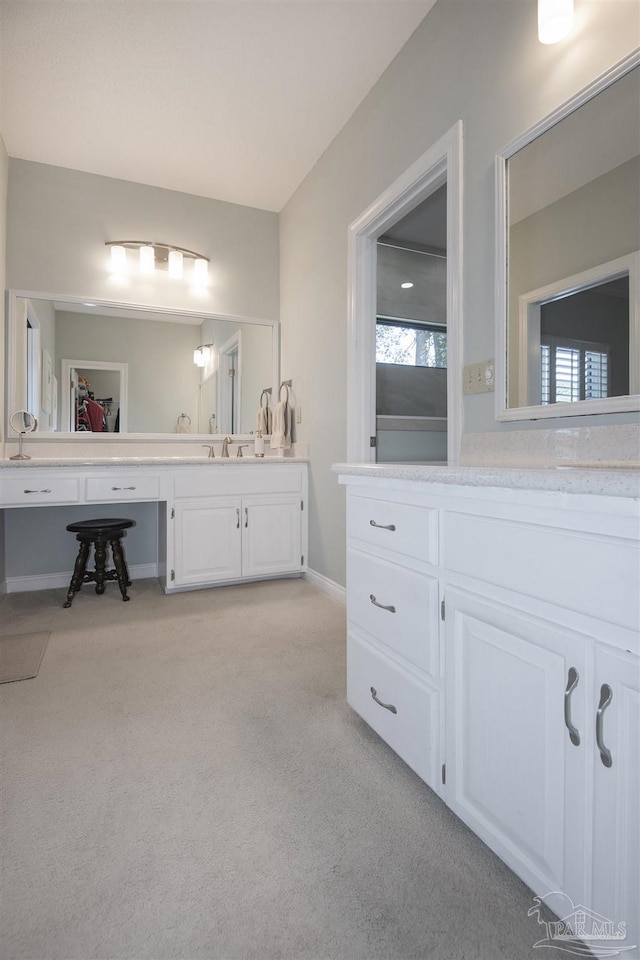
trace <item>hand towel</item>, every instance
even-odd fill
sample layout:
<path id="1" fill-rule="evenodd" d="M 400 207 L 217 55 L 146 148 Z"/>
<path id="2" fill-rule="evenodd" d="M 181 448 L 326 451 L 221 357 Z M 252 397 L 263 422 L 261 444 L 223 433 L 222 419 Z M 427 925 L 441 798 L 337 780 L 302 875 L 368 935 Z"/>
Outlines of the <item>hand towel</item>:
<path id="1" fill-rule="evenodd" d="M 264 407 L 261 406 L 258 411 L 257 424 L 257 430 L 264 436 L 270 435 L 272 431 L 272 423 L 271 410 L 268 406 Z"/>
<path id="2" fill-rule="evenodd" d="M 291 409 L 287 401 L 279 401 L 275 408 L 271 438 L 271 448 L 287 450 L 291 448 Z"/>

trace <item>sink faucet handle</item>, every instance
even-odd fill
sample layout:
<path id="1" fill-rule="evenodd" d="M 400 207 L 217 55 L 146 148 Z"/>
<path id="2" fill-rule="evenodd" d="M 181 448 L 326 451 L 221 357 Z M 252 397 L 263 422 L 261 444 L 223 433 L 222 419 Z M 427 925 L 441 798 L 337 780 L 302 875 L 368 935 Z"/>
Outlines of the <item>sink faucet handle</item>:
<path id="1" fill-rule="evenodd" d="M 236 458 L 240 458 L 244 457 L 242 451 L 244 447 L 248 447 L 250 445 L 248 444 L 239 444 L 238 443 L 237 448 Z"/>
<path id="2" fill-rule="evenodd" d="M 208 449 L 208 458 L 212 458 L 211 459 L 215 458 L 215 456 L 213 444 L 202 444 L 203 447 Z"/>

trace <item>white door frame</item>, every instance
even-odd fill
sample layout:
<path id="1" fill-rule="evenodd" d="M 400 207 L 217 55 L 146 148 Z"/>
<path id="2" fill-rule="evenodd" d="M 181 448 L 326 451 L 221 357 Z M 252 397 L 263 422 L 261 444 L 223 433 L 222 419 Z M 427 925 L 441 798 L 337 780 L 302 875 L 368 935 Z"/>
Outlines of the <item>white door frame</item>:
<path id="1" fill-rule="evenodd" d="M 461 119 L 419 158 L 350 225 L 348 239 L 348 307 L 347 368 L 349 372 L 347 388 L 347 457 L 349 461 L 367 462 L 375 459 L 375 451 L 370 444 L 370 438 L 376 434 L 375 383 L 375 324 L 377 295 L 376 282 L 376 243 L 378 238 L 442 185 L 447 183 L 447 405 L 448 427 L 447 454 L 449 464 L 459 461 L 462 430 L 462 331 L 463 275 L 462 265 L 463 126 Z"/>
<path id="2" fill-rule="evenodd" d="M 241 425 L 241 357 L 242 343 L 241 330 L 237 330 L 219 349 L 218 381 L 217 385 L 218 395 L 217 411 L 218 415 L 217 426 L 218 433 L 229 434 L 234 432 L 231 428 L 225 429 L 232 417 L 232 406 L 235 406 L 237 424 Z M 229 390 L 229 373 L 233 366 L 235 372 L 230 392 Z"/>

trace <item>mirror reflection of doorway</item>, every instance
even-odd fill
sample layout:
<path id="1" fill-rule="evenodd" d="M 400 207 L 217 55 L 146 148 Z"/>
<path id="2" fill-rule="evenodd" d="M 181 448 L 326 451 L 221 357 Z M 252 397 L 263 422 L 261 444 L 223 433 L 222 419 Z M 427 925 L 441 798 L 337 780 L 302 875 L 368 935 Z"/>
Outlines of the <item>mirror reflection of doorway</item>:
<path id="1" fill-rule="evenodd" d="M 226 434 L 238 433 L 240 429 L 241 413 L 241 331 L 238 331 L 219 348 L 218 401 L 218 432 Z"/>
<path id="2" fill-rule="evenodd" d="M 447 187 L 444 183 L 377 240 L 376 369 L 376 462 L 412 462 L 447 463 Z"/>

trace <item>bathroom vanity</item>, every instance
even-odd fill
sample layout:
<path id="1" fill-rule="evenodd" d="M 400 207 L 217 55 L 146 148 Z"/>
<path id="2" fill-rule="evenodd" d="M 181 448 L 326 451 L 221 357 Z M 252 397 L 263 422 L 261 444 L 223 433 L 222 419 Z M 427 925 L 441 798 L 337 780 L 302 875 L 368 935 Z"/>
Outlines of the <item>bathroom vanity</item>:
<path id="1" fill-rule="evenodd" d="M 334 469 L 347 489 L 348 701 L 353 708 L 561 918 L 571 911 L 566 896 L 614 923 L 626 922 L 627 940 L 618 943 L 627 957 L 639 957 L 640 774 L 640 622 L 640 471 L 566 468 L 535 470 L 338 464 Z"/>
<path id="2" fill-rule="evenodd" d="M 122 503 L 125 515 L 127 503 L 157 502 L 158 546 L 158 572 L 165 593 L 215 585 L 301 574 L 306 568 L 307 546 L 307 463 L 303 458 L 245 459 L 147 458 L 143 457 L 87 460 L 32 460 L 0 463 L 0 510 L 44 506 L 97 505 Z"/>

